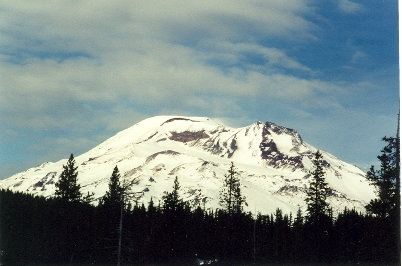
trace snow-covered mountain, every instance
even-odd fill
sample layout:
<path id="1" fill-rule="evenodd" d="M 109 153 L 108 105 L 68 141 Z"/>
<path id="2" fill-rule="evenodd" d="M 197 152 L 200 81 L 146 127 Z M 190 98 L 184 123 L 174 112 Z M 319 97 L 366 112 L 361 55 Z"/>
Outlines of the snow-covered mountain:
<path id="1" fill-rule="evenodd" d="M 274 212 L 276 208 L 280 208 L 286 213 L 291 212 L 296 213 L 298 206 L 305 207 L 305 193 L 311 180 L 312 158 L 317 149 L 303 141 L 301 137 L 295 130 L 279 126 L 269 122 L 257 122 L 244 128 L 232 128 L 212 119 L 203 117 L 157 116 L 142 121 L 127 129 L 122 131 L 84 154 L 75 157 L 78 168 L 78 177 L 83 193 L 94 192 L 97 198 L 103 196 L 108 187 L 108 182 L 113 169 L 117 165 L 125 182 L 133 182 L 132 191 L 136 193 L 138 202 L 147 204 L 151 198 L 157 203 L 162 197 L 164 191 L 171 191 L 174 178 L 178 177 L 181 187 L 182 196 L 194 206 L 200 206 L 214 209 L 219 207 L 219 191 L 232 160 L 240 174 L 241 188 L 247 202 L 246 210 L 268 214 Z M 353 207 L 364 212 L 364 205 L 375 196 L 373 187 L 369 185 L 364 173 L 358 168 L 340 160 L 322 150 L 326 175 L 332 194 L 329 200 L 335 211 L 341 211 L 345 206 Z M 50 196 L 54 194 L 56 182 L 67 159 L 53 163 L 47 162 L 0 181 L 0 188 L 4 188 L 31 193 L 37 195 Z"/>

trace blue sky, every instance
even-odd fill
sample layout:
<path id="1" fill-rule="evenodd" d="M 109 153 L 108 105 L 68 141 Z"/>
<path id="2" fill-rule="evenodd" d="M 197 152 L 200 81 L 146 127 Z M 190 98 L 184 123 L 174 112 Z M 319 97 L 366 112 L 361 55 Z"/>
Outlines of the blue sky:
<path id="1" fill-rule="evenodd" d="M 145 118 L 159 114 L 174 115 L 210 116 L 221 119 L 231 126 L 245 126 L 257 121 L 269 121 L 298 130 L 305 141 L 365 170 L 377 161 L 376 157 L 383 145 L 380 138 L 396 134 L 399 97 L 398 43 L 398 4 L 396 0 L 329 0 L 211 1 L 105 1 L 9 1 L 0 2 L 0 179 L 47 161 L 54 161 L 83 153 L 109 137 Z"/>

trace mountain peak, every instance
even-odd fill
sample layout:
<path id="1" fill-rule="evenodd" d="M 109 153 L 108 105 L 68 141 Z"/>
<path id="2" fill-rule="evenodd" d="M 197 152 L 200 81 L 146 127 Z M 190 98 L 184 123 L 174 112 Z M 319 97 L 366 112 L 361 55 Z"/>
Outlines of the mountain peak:
<path id="1" fill-rule="evenodd" d="M 175 175 L 179 178 L 184 199 L 190 202 L 194 207 L 201 202 L 208 208 L 219 208 L 219 191 L 230 163 L 234 162 L 240 174 L 242 189 L 252 210 L 256 208 L 263 213 L 272 213 L 277 207 L 287 211 L 297 212 L 298 206 L 304 206 L 305 191 L 311 179 L 310 174 L 312 167 L 313 154 L 317 149 L 304 142 L 296 130 L 280 126 L 273 123 L 258 121 L 246 127 L 236 128 L 229 127 L 213 119 L 205 117 L 165 116 L 155 116 L 139 122 L 129 128 L 122 131 L 85 153 L 76 157 L 79 174 L 78 180 L 84 192 L 95 192 L 96 197 L 103 196 L 108 186 L 108 180 L 116 164 L 123 177 L 138 184 L 131 189 L 139 196 L 136 200 L 145 204 L 151 199 L 160 200 L 164 191 L 170 191 Z M 365 178 L 361 170 L 336 158 L 328 153 L 323 152 L 325 162 L 326 178 L 333 192 L 330 198 L 335 210 L 341 210 L 346 206 L 364 211 L 364 206 L 374 195 L 374 191 Z M 50 196 L 54 194 L 56 181 L 62 170 L 65 159 L 55 163 L 47 163 L 0 181 L 0 187 L 27 192 L 37 195 Z"/>

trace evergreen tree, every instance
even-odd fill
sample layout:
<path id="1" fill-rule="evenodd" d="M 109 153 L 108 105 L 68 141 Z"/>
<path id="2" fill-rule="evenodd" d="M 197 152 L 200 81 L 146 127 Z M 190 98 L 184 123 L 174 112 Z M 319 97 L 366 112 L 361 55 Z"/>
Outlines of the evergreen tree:
<path id="1" fill-rule="evenodd" d="M 382 227 L 383 231 L 383 238 L 380 246 L 378 249 L 381 253 L 386 254 L 388 260 L 400 262 L 401 231 L 400 226 L 400 173 L 399 146 L 400 144 L 399 133 L 396 138 L 392 137 L 384 137 L 383 140 L 388 144 L 381 150 L 381 155 L 377 157 L 381 163 L 381 169 L 376 171 L 372 165 L 370 170 L 367 174 L 367 178 L 378 187 L 378 198 L 370 201 L 370 202 L 366 207 L 368 213 L 375 215 L 375 230 L 380 231 Z"/>
<path id="2" fill-rule="evenodd" d="M 310 174 L 312 174 L 313 179 L 307 192 L 306 202 L 307 204 L 307 219 L 309 222 L 316 223 L 323 217 L 327 215 L 329 207 L 329 205 L 326 200 L 329 193 L 329 189 L 328 185 L 325 181 L 325 173 L 323 167 L 323 157 L 319 150 L 317 150 L 313 161 L 314 167 L 314 171 Z"/>
<path id="3" fill-rule="evenodd" d="M 224 184 L 220 191 L 220 204 L 229 215 L 241 213 L 242 211 L 242 206 L 245 202 L 245 197 L 241 195 L 240 182 L 238 175 L 239 175 L 235 167 L 233 162 L 232 162 L 227 174 L 225 174 Z"/>
<path id="4" fill-rule="evenodd" d="M 95 200 L 94 197 L 94 192 L 86 192 L 88 193 L 84 196 L 82 196 L 81 202 L 89 204 L 90 203 L 94 201 Z"/>
<path id="5" fill-rule="evenodd" d="M 296 216 L 296 218 L 294 219 L 292 227 L 293 231 L 293 240 L 291 253 L 294 261 L 301 261 L 303 258 L 304 249 L 306 245 L 305 246 L 304 240 L 305 238 L 303 233 L 304 225 L 304 220 L 301 208 L 299 207 Z"/>
<path id="6" fill-rule="evenodd" d="M 120 184 L 120 174 L 117 166 L 115 166 L 115 167 L 109 181 L 109 189 L 103 197 L 102 199 L 102 203 L 106 205 L 120 205 L 123 200 L 124 187 Z"/>
<path id="7" fill-rule="evenodd" d="M 71 154 L 68 160 L 66 165 L 63 165 L 63 169 L 64 169 L 55 185 L 56 186 L 55 197 L 66 201 L 77 202 L 81 200 L 82 196 L 80 190 L 80 186 L 77 182 L 77 178 L 78 174 L 77 170 L 78 168 L 75 164 L 75 160 L 73 154 Z"/>
<path id="8" fill-rule="evenodd" d="M 175 178 L 172 192 L 165 192 L 162 198 L 163 202 L 162 232 L 159 232 L 159 241 L 163 241 L 165 244 L 163 248 L 159 251 L 169 260 L 175 258 L 181 257 L 186 251 L 188 247 L 186 244 L 187 239 L 186 228 L 186 221 L 189 217 L 187 206 L 180 197 L 179 194 L 180 187 L 179 182 L 177 176 Z"/>
<path id="9" fill-rule="evenodd" d="M 303 217 L 302 212 L 300 206 L 299 206 L 296 216 L 296 217 L 293 223 L 293 227 L 296 228 L 302 228 L 303 224 L 304 220 L 303 222 Z"/>
<path id="10" fill-rule="evenodd" d="M 174 181 L 173 190 L 173 191 L 169 193 L 165 191 L 165 192 L 162 198 L 163 200 L 163 208 L 165 212 L 168 211 L 176 211 L 182 208 L 183 206 L 183 202 L 179 195 L 180 186 L 179 183 L 177 176 L 176 176 Z"/>
<path id="11" fill-rule="evenodd" d="M 375 170 L 373 165 L 367 173 L 367 177 L 378 189 L 378 198 L 371 201 L 366 207 L 368 212 L 383 218 L 391 216 L 399 216 L 400 198 L 400 186 L 399 147 L 399 137 L 395 138 L 391 137 L 384 137 L 383 139 L 387 144 L 381 151 L 381 155 L 377 156 L 381 163 L 381 167 L 380 170 Z"/>
<path id="12" fill-rule="evenodd" d="M 123 244 L 121 244 L 127 240 L 123 239 L 124 231 L 127 231 L 126 226 L 123 226 L 123 218 L 127 213 L 131 209 L 130 204 L 125 205 L 125 200 L 124 196 L 128 187 L 121 184 L 120 179 L 120 174 L 117 166 L 115 166 L 109 180 L 108 189 L 103 197 L 99 199 L 99 204 L 102 212 L 104 216 L 109 217 L 105 222 L 103 226 L 105 231 L 105 243 L 117 249 L 117 264 L 120 265 L 122 257 L 121 258 Z"/>

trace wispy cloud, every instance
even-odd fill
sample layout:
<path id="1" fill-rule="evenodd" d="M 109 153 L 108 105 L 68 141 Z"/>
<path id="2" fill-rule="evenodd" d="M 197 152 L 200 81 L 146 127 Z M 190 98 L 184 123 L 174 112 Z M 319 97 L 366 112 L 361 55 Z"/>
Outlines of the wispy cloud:
<path id="1" fill-rule="evenodd" d="M 366 57 L 367 59 L 367 54 L 364 54 L 366 53 L 360 51 L 356 51 L 353 55 L 351 61 L 352 63 L 356 63 L 361 61 L 365 59 Z"/>
<path id="2" fill-rule="evenodd" d="M 268 69 L 272 68 L 273 69 L 283 68 L 287 70 L 297 70 L 312 73 L 311 69 L 285 54 L 285 52 L 280 50 L 281 49 L 267 47 L 254 43 L 238 43 L 209 41 L 209 43 L 202 43 L 201 47 L 197 47 L 205 51 L 200 55 L 208 61 L 211 61 L 215 64 L 220 62 L 223 66 L 230 67 L 255 68 L 255 66 L 268 66 Z"/>
<path id="3" fill-rule="evenodd" d="M 111 4 L 106 1 L 100 1 L 93 5 L 81 2 L 78 9 L 67 2 L 61 2 L 56 5 L 24 4 L 9 1 L 0 9 L 3 14 L 8 13 L 10 18 L 0 25 L 7 40 L 1 47 L 4 60 L 0 70 L 4 79 L 2 86 L 1 108 L 6 117 L 2 117 L 2 122 L 14 126 L 37 128 L 61 128 L 72 123 L 74 111 L 82 115 L 92 116 L 84 106 L 98 103 L 113 106 L 123 99 L 147 106 L 165 104 L 166 108 L 181 105 L 184 112 L 191 102 L 202 111 L 212 108 L 204 103 L 212 103 L 205 98 L 220 95 L 227 95 L 249 97 L 259 94 L 271 93 L 276 97 L 288 98 L 284 90 L 296 96 L 311 94 L 315 81 L 299 80 L 304 85 L 294 89 L 299 82 L 297 78 L 283 73 L 287 69 L 310 73 L 310 68 L 290 57 L 281 49 L 259 45 L 255 37 L 271 35 L 281 38 L 305 38 L 312 35 L 315 25 L 304 18 L 304 14 L 312 12 L 304 1 L 273 1 L 268 4 L 263 1 L 247 2 L 239 1 L 217 4 L 212 1 L 185 3 L 175 1 L 167 3 L 125 1 L 119 4 Z M 256 60 L 248 60 L 252 55 Z M 225 65 L 218 65 L 219 60 Z M 194 95 L 200 96 L 196 101 Z"/>
<path id="4" fill-rule="evenodd" d="M 0 3 L 0 124 L 10 139 L 18 139 L 7 132 L 18 130 L 40 132 L 43 141 L 48 137 L 48 131 L 72 135 L 56 143 L 66 150 L 75 146 L 68 143 L 86 134 L 88 139 L 99 140 L 145 117 L 158 114 L 173 114 L 204 115 L 220 117 L 226 121 L 241 120 L 245 123 L 260 117 L 256 112 L 266 114 L 268 109 L 274 113 L 282 107 L 292 115 L 309 119 L 319 112 L 328 113 L 343 110 L 345 91 L 350 90 L 351 85 L 315 74 L 321 71 L 310 62 L 319 58 L 314 54 L 313 59 L 303 59 L 300 55 L 308 44 L 322 42 L 319 35 L 324 29 L 318 18 L 322 18 L 313 0 L 298 0 L 242 1 L 238 0 L 206 1 L 112 1 L 100 0 L 95 2 L 62 0 L 50 3 L 46 1 L 9 1 Z M 362 5 L 348 0 L 338 0 L 338 7 L 343 13 L 352 14 L 362 10 Z M 349 64 L 363 59 L 365 53 L 356 46 L 355 52 Z M 93 141 L 80 140 L 83 146 L 92 145 Z M 330 24 L 331 20 L 326 20 L 325 27 Z"/>
<path id="5" fill-rule="evenodd" d="M 338 0 L 338 5 L 339 9 L 343 12 L 352 14 L 355 13 L 359 12 L 363 10 L 363 6 L 361 4 L 348 0 Z"/>

